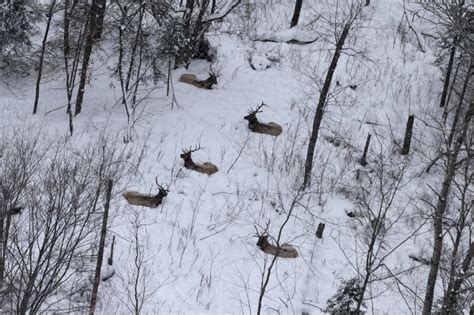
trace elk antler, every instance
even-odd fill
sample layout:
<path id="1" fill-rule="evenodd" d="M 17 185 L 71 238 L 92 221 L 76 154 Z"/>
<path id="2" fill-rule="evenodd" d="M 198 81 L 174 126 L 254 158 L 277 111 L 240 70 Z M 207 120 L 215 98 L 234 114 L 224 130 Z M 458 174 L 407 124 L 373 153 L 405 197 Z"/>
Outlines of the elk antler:
<path id="1" fill-rule="evenodd" d="M 264 232 L 259 233 L 257 226 L 254 225 L 254 227 L 256 230 L 256 236 L 259 237 L 260 237 L 266 234 L 268 235 L 268 231 L 270 222 L 270 219 L 266 224 L 266 226 L 264 230 L 262 231 Z"/>
<path id="2" fill-rule="evenodd" d="M 248 112 L 251 115 L 255 115 L 255 114 L 263 112 L 264 111 L 260 109 L 265 106 L 268 107 L 270 106 L 266 105 L 262 100 L 261 106 L 260 104 L 256 109 L 253 109 L 252 106 Z"/>
<path id="3" fill-rule="evenodd" d="M 216 78 L 220 76 L 222 68 L 222 66 L 216 66 L 216 64 L 215 63 L 211 63 L 209 67 L 210 71 L 210 75 L 211 74 L 216 77 Z"/>
<path id="4" fill-rule="evenodd" d="M 159 189 L 160 190 L 162 190 L 166 192 L 169 192 L 169 187 L 167 184 L 166 187 L 158 183 L 158 177 L 155 177 L 155 182 Z"/>
<path id="5" fill-rule="evenodd" d="M 185 154 L 186 153 L 192 153 L 197 151 L 203 148 L 201 146 L 199 143 L 193 150 L 192 146 L 187 150 L 183 150 L 181 151 Z"/>

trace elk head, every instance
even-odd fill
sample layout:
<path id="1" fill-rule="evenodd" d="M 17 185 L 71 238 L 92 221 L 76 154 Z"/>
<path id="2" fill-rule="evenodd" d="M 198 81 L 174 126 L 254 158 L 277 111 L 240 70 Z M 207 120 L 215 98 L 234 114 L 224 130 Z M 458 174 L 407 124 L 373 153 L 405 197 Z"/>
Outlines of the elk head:
<path id="1" fill-rule="evenodd" d="M 259 113 L 263 112 L 263 110 L 261 110 L 261 108 L 269 105 L 267 105 L 262 102 L 256 109 L 250 108 L 250 110 L 248 110 L 248 115 L 243 118 L 249 122 L 249 128 L 251 128 L 259 123 L 257 117 L 255 116 Z"/>
<path id="2" fill-rule="evenodd" d="M 212 85 L 217 85 L 217 80 L 220 75 L 221 68 L 215 68 L 217 67 L 213 65 L 215 64 L 211 64 L 210 67 L 209 78 L 206 80 L 209 85 L 205 87 L 212 90 Z"/>
<path id="3" fill-rule="evenodd" d="M 202 149 L 202 148 L 199 143 L 199 145 L 194 148 L 194 150 L 191 146 L 190 148 L 186 150 L 182 150 L 182 154 L 179 156 L 184 160 L 185 168 L 191 168 L 195 166 L 195 164 L 192 159 L 192 153 Z"/>
<path id="4" fill-rule="evenodd" d="M 254 226 L 256 230 L 256 235 L 258 238 L 258 240 L 256 244 L 261 250 L 265 251 L 265 250 L 270 244 L 268 241 L 269 234 L 268 233 L 269 223 L 271 222 L 267 222 L 265 229 L 264 228 L 263 232 L 259 232 L 256 226 Z"/>
<path id="5" fill-rule="evenodd" d="M 156 176 L 155 178 L 155 182 L 158 187 L 158 194 L 155 196 L 160 198 L 160 202 L 161 204 L 161 200 L 168 195 L 169 190 L 170 192 L 168 185 L 166 185 L 166 187 L 158 183 L 158 180 Z"/>

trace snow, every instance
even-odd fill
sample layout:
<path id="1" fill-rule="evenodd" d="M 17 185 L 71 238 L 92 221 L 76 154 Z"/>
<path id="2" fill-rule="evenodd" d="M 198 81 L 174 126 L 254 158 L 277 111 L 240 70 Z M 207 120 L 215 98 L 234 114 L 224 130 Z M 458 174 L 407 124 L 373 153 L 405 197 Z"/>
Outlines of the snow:
<path id="1" fill-rule="evenodd" d="M 269 41 L 282 42 L 282 43 L 286 42 L 295 41 L 299 42 L 304 43 L 314 42 L 318 37 L 317 33 L 309 31 L 304 31 L 294 28 L 291 29 L 277 32 L 270 31 L 262 32 L 258 32 L 252 35 L 253 40 L 260 41 Z"/>
<path id="2" fill-rule="evenodd" d="M 153 293 L 145 303 L 145 313 L 194 314 L 255 314 L 262 272 L 268 259 L 256 246 L 255 226 L 263 226 L 270 219 L 270 235 L 277 233 L 294 196 L 296 184 L 301 177 L 307 142 L 322 79 L 330 61 L 332 46 L 326 41 L 317 41 L 308 45 L 287 45 L 287 41 L 313 42 L 320 34 L 295 28 L 282 31 L 260 31 L 251 35 L 249 40 L 225 33 L 210 37 L 212 44 L 218 47 L 218 62 L 223 66 L 217 87 L 212 90 L 204 90 L 177 81 L 181 74 L 191 72 L 202 78 L 207 76 L 209 63 L 199 60 L 193 61 L 188 70 L 178 69 L 173 72 L 173 87 L 180 109 L 170 107 L 171 99 L 162 83 L 151 93 L 143 106 L 144 112 L 135 129 L 135 141 L 121 146 L 145 146 L 146 152 L 135 180 L 126 184 L 126 190 L 156 193 L 155 178 L 170 186 L 170 192 L 157 209 L 129 206 L 117 193 L 108 234 L 117 236 L 113 270 L 116 274 L 101 286 L 98 312 L 127 313 L 127 289 L 134 275 L 135 254 L 132 233 L 134 220 L 141 223 L 139 247 L 143 250 L 145 270 L 140 280 L 146 290 Z M 397 36 L 397 21 L 402 12 L 399 0 L 372 3 L 370 18 L 348 45 L 366 52 L 365 58 L 353 58 L 346 54 L 342 56 L 335 74 L 332 90 L 316 150 L 313 186 L 309 195 L 304 197 L 283 233 L 282 240 L 297 247 L 302 257 L 291 260 L 278 259 L 265 300 L 264 314 L 316 314 L 321 314 L 329 297 L 336 293 L 341 282 L 357 275 L 354 266 L 360 266 L 364 254 L 360 239 L 368 227 L 346 216 L 345 210 L 356 211 L 354 203 L 337 189 L 356 185 L 353 174 L 362 168 L 356 163 L 369 132 L 373 134 L 369 163 L 374 162 L 381 151 L 387 160 L 393 147 L 392 132 L 401 140 L 408 113 L 416 116 L 413 148 L 416 161 L 423 149 L 428 149 L 431 137 L 423 131 L 421 120 L 433 114 L 441 72 L 433 65 L 435 58 L 430 50 L 425 53 L 418 52 L 416 42 L 402 43 Z M 95 56 L 92 80 L 85 90 L 83 112 L 74 119 L 75 129 L 73 140 L 77 146 L 84 145 L 104 130 L 123 135 L 127 124 L 124 110 L 119 103 L 120 85 L 108 76 L 108 68 L 114 58 L 104 49 Z M 33 97 L 33 77 L 9 83 L 11 89 L 0 88 L 0 123 L 4 129 L 15 123 L 32 122 L 45 125 L 51 134 L 63 135 L 67 133 L 67 117 L 64 109 L 51 111 L 65 104 L 64 83 L 61 78 L 46 77 L 42 89 L 38 116 L 30 116 Z M 393 284 L 374 284 L 372 293 L 374 313 L 405 314 L 409 311 Z M 283 126 L 283 135 L 275 137 L 250 133 L 243 116 L 262 101 L 270 106 L 257 116 L 264 122 L 273 121 Z M 426 239 L 420 238 L 404 244 L 385 263 L 394 271 L 407 269 L 414 264 L 408 256 L 427 246 Z M 219 173 L 209 176 L 184 169 L 179 155 L 182 149 L 200 143 L 203 149 L 192 154 L 195 162 L 211 162 L 219 168 Z M 412 179 L 401 193 L 391 218 L 395 219 L 412 197 L 421 195 L 429 178 L 425 175 Z M 403 226 L 415 209 L 409 208 L 387 238 L 391 245 L 400 243 L 408 232 Z M 336 136 L 344 139 L 356 150 L 344 145 L 335 147 L 322 136 Z M 420 289 L 425 269 L 418 274 L 405 276 Z M 314 234 L 319 222 L 326 222 L 323 239 L 317 239 Z M 280 60 L 277 65 L 266 53 L 276 51 Z M 404 163 L 403 157 L 394 157 L 386 163 Z M 251 40 L 270 40 L 278 43 L 255 43 Z M 417 170 L 416 162 L 409 170 L 412 176 Z M 346 87 L 357 83 L 356 91 Z M 250 65 L 247 59 L 252 50 Z"/>
<path id="3" fill-rule="evenodd" d="M 251 58 L 250 64 L 253 66 L 251 67 L 257 71 L 261 71 L 265 70 L 271 66 L 272 64 L 272 62 L 265 56 L 253 55 Z"/>

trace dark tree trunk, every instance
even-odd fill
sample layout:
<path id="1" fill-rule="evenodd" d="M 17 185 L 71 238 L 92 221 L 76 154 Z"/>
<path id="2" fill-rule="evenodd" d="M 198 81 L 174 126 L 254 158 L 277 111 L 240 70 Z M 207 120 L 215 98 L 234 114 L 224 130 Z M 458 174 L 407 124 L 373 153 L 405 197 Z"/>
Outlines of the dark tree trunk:
<path id="1" fill-rule="evenodd" d="M 442 314 L 455 314 L 457 310 L 456 311 L 457 301 L 458 292 L 462 284 L 466 278 L 462 274 L 466 275 L 468 273 L 470 264 L 472 259 L 474 255 L 474 242 L 471 242 L 468 250 L 463 260 L 461 269 L 462 273 L 455 275 L 455 269 L 451 270 L 451 277 L 443 299 L 442 310 Z M 453 254 L 453 259 L 457 258 Z"/>
<path id="2" fill-rule="evenodd" d="M 456 46 L 454 44 L 451 50 L 448 65 L 446 72 L 442 94 L 440 103 L 440 107 L 444 107 L 446 102 L 447 95 L 449 87 L 450 79 L 451 74 L 456 50 Z"/>
<path id="3" fill-rule="evenodd" d="M 106 9 L 106 0 L 99 0 L 97 18 L 97 26 L 96 31 L 94 35 L 94 40 L 96 41 L 100 39 L 101 39 L 102 34 L 105 15 Z"/>
<path id="4" fill-rule="evenodd" d="M 315 117 L 313 123 L 312 130 L 308 146 L 306 161 L 305 166 L 303 188 L 307 189 L 311 182 L 311 175 L 313 164 L 314 152 L 316 143 L 318 136 L 319 130 L 324 112 L 324 109 L 329 91 L 330 86 L 345 40 L 349 32 L 350 28 L 350 24 L 346 24 L 344 28 L 336 45 L 336 49 L 333 56 L 320 96 L 316 111 Z"/>
<path id="5" fill-rule="evenodd" d="M 215 12 L 216 4 L 216 0 L 212 0 L 211 7 L 211 14 L 214 14 Z"/>
<path id="6" fill-rule="evenodd" d="M 464 101 L 469 83 L 471 75 L 469 72 L 473 68 L 471 67 L 466 71 L 468 71 L 466 79 L 464 81 L 461 93 L 459 97 L 458 104 L 459 104 L 456 109 L 455 114 L 454 112 L 453 123 L 451 129 L 454 130 L 457 128 L 457 124 L 459 116 L 461 113 L 462 104 Z M 448 149 L 450 149 L 452 145 L 452 143 L 454 139 L 454 134 L 453 132 L 449 135 L 448 140 Z"/>
<path id="7" fill-rule="evenodd" d="M 366 0 L 365 6 L 366 6 L 370 5 L 370 0 Z"/>
<path id="8" fill-rule="evenodd" d="M 108 258 L 108 265 L 113 265 L 113 258 L 114 250 L 115 240 L 115 236 L 113 236 L 112 241 L 110 254 Z"/>
<path id="9" fill-rule="evenodd" d="M 184 15 L 184 23 L 187 29 L 188 27 L 188 30 L 191 22 L 192 15 L 194 8 L 195 0 L 186 0 L 186 11 Z"/>
<path id="10" fill-rule="evenodd" d="M 107 183 L 106 197 L 104 209 L 103 218 L 100 237 L 97 261 L 92 291 L 89 311 L 89 315 L 93 315 L 95 311 L 95 306 L 96 306 L 98 290 L 100 282 L 101 276 L 101 268 L 103 260 L 105 243 L 105 238 L 107 230 L 107 226 L 109 210 L 111 197 L 111 193 L 113 185 L 113 181 L 109 179 Z"/>
<path id="11" fill-rule="evenodd" d="M 293 16 L 291 21 L 290 28 L 291 28 L 297 25 L 298 23 L 301 11 L 302 5 L 303 0 L 296 0 Z"/>
<path id="12" fill-rule="evenodd" d="M 443 217 L 446 206 L 451 184 L 455 175 L 457 160 L 462 144 L 466 136 L 472 116 L 474 115 L 474 103 L 471 99 L 464 118 L 460 131 L 456 133 L 456 129 L 452 129 L 451 134 L 457 133 L 457 137 L 453 147 L 448 153 L 447 164 L 441 189 L 435 209 L 434 216 L 434 227 L 433 231 L 434 241 L 434 245 L 429 274 L 427 284 L 422 314 L 425 315 L 430 315 L 434 298 L 434 291 L 440 263 L 443 243 Z M 463 100 L 460 100 L 460 104 L 458 106 L 462 107 Z"/>
<path id="13" fill-rule="evenodd" d="M 5 234 L 4 227 L 5 222 L 6 208 L 4 212 L 3 210 L 0 219 L 0 288 L 3 286 L 5 269 L 5 260 L 6 246 L 4 246 L 4 232 Z"/>
<path id="14" fill-rule="evenodd" d="M 97 19 L 99 8 L 99 2 L 103 0 L 93 0 L 89 13 L 89 19 L 87 35 L 84 51 L 83 59 L 79 84 L 76 101 L 75 110 L 75 115 L 77 115 L 81 112 L 83 100 L 85 85 L 87 77 L 87 72 L 89 65 L 91 55 L 94 44 L 94 40 L 97 29 Z"/>
<path id="15" fill-rule="evenodd" d="M 458 292 L 462 284 L 467 278 L 461 275 L 460 275 L 452 282 L 454 283 L 447 288 L 450 290 L 446 292 L 445 302 L 443 300 L 443 307 L 442 311 L 448 314 L 455 314 L 456 310 L 454 309 L 458 301 Z M 468 274 L 470 265 L 474 255 L 474 242 L 471 242 L 468 250 L 462 264 L 462 270 L 464 275 Z"/>
<path id="16" fill-rule="evenodd" d="M 321 239 L 325 228 L 325 224 L 323 223 L 319 223 L 316 233 L 316 236 Z"/>
<path id="17" fill-rule="evenodd" d="M 38 68 L 38 74 L 36 83 L 35 94 L 34 106 L 33 110 L 33 114 L 36 114 L 39 100 L 40 88 L 44 58 L 46 47 L 46 43 L 48 36 L 52 18 L 53 12 L 53 10 L 55 6 L 56 0 L 53 0 L 50 5 L 49 12 L 48 10 L 47 22 L 44 36 L 43 37 L 40 56 Z"/>
<path id="18" fill-rule="evenodd" d="M 369 133 L 367 137 L 366 142 L 364 149 L 363 154 L 360 161 L 360 164 L 365 167 L 368 163 L 366 159 L 371 138 L 371 134 Z"/>
<path id="19" fill-rule="evenodd" d="M 448 115 L 449 110 L 449 106 L 452 94 L 453 91 L 456 84 L 456 81 L 458 77 L 458 73 L 461 65 L 462 65 L 462 53 L 459 57 L 459 61 L 456 67 L 456 69 L 454 73 L 452 81 L 446 100 L 445 104 L 448 104 L 448 106 L 445 106 L 443 112 L 443 124 L 445 123 Z"/>
<path id="20" fill-rule="evenodd" d="M 414 115 L 409 115 L 406 127 L 405 133 L 403 146 L 401 151 L 401 155 L 408 155 L 410 150 L 412 136 L 413 130 L 414 119 Z"/>

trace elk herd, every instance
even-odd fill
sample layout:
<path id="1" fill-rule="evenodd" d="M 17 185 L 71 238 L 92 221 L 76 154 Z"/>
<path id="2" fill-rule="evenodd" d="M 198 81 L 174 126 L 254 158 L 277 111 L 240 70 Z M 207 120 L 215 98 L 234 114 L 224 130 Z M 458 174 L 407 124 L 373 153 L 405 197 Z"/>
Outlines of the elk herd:
<path id="1" fill-rule="evenodd" d="M 257 229 L 257 235 L 258 240 L 256 244 L 264 253 L 283 258 L 294 258 L 298 257 L 298 250 L 289 244 L 280 244 L 276 239 L 276 245 L 269 243 L 268 223 L 266 229 L 260 234 Z M 157 179 L 155 180 L 159 192 L 155 195 L 148 195 L 133 191 L 125 191 L 122 195 L 130 205 L 142 206 L 152 208 L 156 208 L 161 204 L 163 199 L 168 195 L 169 189 L 158 183 Z M 262 107 L 269 107 L 263 102 L 254 109 L 250 108 L 247 115 L 242 118 L 248 121 L 248 127 L 251 132 L 275 136 L 279 136 L 282 132 L 282 127 L 278 124 L 274 122 L 262 123 L 257 118 L 257 114 L 263 112 Z M 194 162 L 192 158 L 192 153 L 203 149 L 199 145 L 194 148 L 184 149 L 180 156 L 184 162 L 184 168 L 198 172 L 209 176 L 219 171 L 216 165 L 209 162 L 205 162 L 201 164 Z M 205 80 L 198 80 L 195 74 L 187 73 L 180 76 L 179 82 L 186 83 L 202 89 L 212 89 L 213 85 L 217 85 L 217 81 L 220 71 L 214 69 L 211 64 L 210 68 L 209 77 Z"/>

